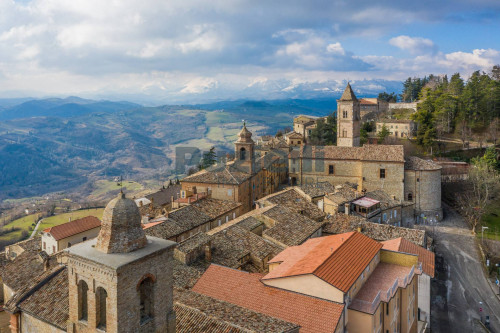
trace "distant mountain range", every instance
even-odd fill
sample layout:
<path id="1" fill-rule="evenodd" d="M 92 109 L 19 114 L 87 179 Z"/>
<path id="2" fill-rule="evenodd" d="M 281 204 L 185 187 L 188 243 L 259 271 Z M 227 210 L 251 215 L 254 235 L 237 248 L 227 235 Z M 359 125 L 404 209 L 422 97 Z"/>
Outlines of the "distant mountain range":
<path id="1" fill-rule="evenodd" d="M 164 179 L 173 173 L 175 150 L 177 146 L 188 146 L 208 150 L 212 145 L 223 151 L 232 151 L 232 143 L 241 127 L 241 122 L 244 118 L 255 136 L 275 133 L 278 129 L 292 125 L 292 118 L 298 114 L 325 115 L 332 113 L 336 108 L 336 100 L 341 94 L 344 87 L 327 92 L 321 91 L 316 98 L 285 98 L 270 100 L 247 100 L 243 99 L 202 104 L 147 107 L 125 101 L 115 102 L 103 100 L 97 101 L 76 97 L 40 99 L 0 99 L 0 199 L 33 196 L 60 190 L 78 190 L 84 192 L 91 189 L 82 186 L 92 180 L 123 175 L 130 179 L 138 180 L 151 178 Z M 375 96 L 381 91 L 395 91 L 390 89 L 381 89 L 377 86 L 371 86 L 362 92 L 356 91 L 359 97 Z M 299 96 L 298 91 L 305 88 L 298 85 L 292 89 Z"/>

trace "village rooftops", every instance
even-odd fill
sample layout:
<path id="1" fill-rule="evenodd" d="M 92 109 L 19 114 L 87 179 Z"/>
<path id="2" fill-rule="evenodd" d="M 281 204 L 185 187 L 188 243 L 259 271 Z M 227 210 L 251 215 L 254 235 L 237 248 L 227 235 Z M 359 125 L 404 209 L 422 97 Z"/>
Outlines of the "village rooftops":
<path id="1" fill-rule="evenodd" d="M 352 301 L 349 308 L 355 310 L 368 313 L 373 314 L 376 310 L 381 301 L 388 303 L 395 293 L 398 287 L 404 288 L 410 283 L 414 275 L 414 268 L 381 262 L 377 266 L 363 286 Z"/>
<path id="2" fill-rule="evenodd" d="M 214 219 L 231 211 L 241 206 L 241 203 L 231 201 L 208 198 L 204 198 L 206 199 L 199 200 L 193 203 L 193 208 L 194 207 L 207 215 L 211 218 Z"/>
<path id="3" fill-rule="evenodd" d="M 335 186 L 328 182 L 318 182 L 318 183 L 307 185 L 309 184 L 301 185 L 298 189 L 311 198 L 314 198 L 321 197 L 328 193 L 332 193 L 335 192 Z"/>
<path id="4" fill-rule="evenodd" d="M 407 240 L 404 238 L 400 237 L 395 239 L 384 241 L 382 242 L 383 246 L 383 249 L 388 250 L 399 252 L 414 254 L 418 256 L 418 261 L 422 264 L 422 268 L 423 272 L 433 278 L 435 274 L 435 254 L 431 251 L 430 251 Z"/>
<path id="5" fill-rule="evenodd" d="M 202 170 L 192 175 L 188 176 L 181 180 L 181 182 L 200 183 L 209 183 L 238 185 L 241 184 L 251 177 L 251 173 L 244 172 L 230 165 L 216 165 L 203 170 Z"/>
<path id="6" fill-rule="evenodd" d="M 176 316 L 176 332 L 181 333 L 201 332 L 208 333 L 251 333 L 255 332 L 278 333 L 284 333 L 293 331 L 299 329 L 298 325 L 280 319 L 220 300 L 201 294 L 186 290 L 175 290 L 174 297 Z"/>
<path id="7" fill-rule="evenodd" d="M 425 160 L 414 156 L 408 156 L 406 157 L 405 166 L 405 170 L 429 171 L 440 170 L 442 167 L 438 164 L 434 162 L 429 160 Z"/>
<path id="8" fill-rule="evenodd" d="M 300 326 L 300 333 L 319 333 L 334 332 L 339 323 L 344 307 L 340 304 L 267 286 L 261 283 L 262 274 L 250 273 L 212 264 L 194 286 L 193 291 L 260 313 L 292 323 Z"/>
<path id="9" fill-rule="evenodd" d="M 322 221 L 325 215 L 316 205 L 308 201 L 306 198 L 293 188 L 289 188 L 273 194 L 267 196 L 258 200 L 259 206 L 263 207 L 274 204 L 285 207 L 292 211 L 306 216 L 316 221 Z"/>
<path id="10" fill-rule="evenodd" d="M 352 232 L 337 235 L 315 238 L 307 240 L 304 244 L 288 248 L 268 262 L 280 264 L 269 273 L 263 277 L 263 281 L 307 274 L 312 274 L 342 291 L 346 293 L 382 247 L 381 244 L 357 232 Z"/>
<path id="11" fill-rule="evenodd" d="M 372 145 L 366 144 L 361 147 L 320 146 L 315 146 L 305 145 L 300 147 L 300 155 L 302 158 L 311 159 L 340 160 L 351 160 L 372 161 L 405 162 L 403 146 L 401 145 Z"/>
<path id="12" fill-rule="evenodd" d="M 380 203 L 381 202 L 367 197 L 363 197 L 352 202 L 354 204 L 363 207 L 367 208 L 371 207 Z"/>
<path id="13" fill-rule="evenodd" d="M 96 228 L 101 227 L 101 221 L 97 217 L 93 216 L 89 216 L 75 220 L 42 230 L 45 233 L 49 233 L 55 240 L 59 240 L 76 235 L 83 232 Z"/>
<path id="14" fill-rule="evenodd" d="M 392 226 L 392 225 L 369 222 L 366 218 L 350 215 L 338 214 L 327 217 L 327 223 L 323 228 L 323 232 L 329 234 L 339 234 L 352 231 L 359 231 L 369 237 L 378 241 L 384 241 L 400 237 L 402 237 L 415 244 L 423 247 L 427 247 L 427 238 L 424 230 Z"/>

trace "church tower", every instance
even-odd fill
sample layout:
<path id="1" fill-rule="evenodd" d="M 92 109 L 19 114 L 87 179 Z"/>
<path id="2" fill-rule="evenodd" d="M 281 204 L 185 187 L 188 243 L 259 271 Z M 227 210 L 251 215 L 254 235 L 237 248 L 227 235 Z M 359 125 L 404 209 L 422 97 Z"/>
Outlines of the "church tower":
<path id="1" fill-rule="evenodd" d="M 348 83 L 341 97 L 337 102 L 337 146 L 350 147 L 355 147 L 360 146 L 360 103 L 356 97 L 349 83 Z"/>
<path id="2" fill-rule="evenodd" d="M 118 196 L 110 202 L 104 210 L 101 229 L 97 239 L 87 241 L 66 249 L 68 260 L 69 298 L 69 316 L 67 332 L 106 332 L 110 333 L 129 332 L 175 332 L 175 314 L 173 310 L 173 258 L 174 242 L 153 237 L 146 237 L 141 225 L 141 217 L 137 205 L 120 191 Z"/>
<path id="3" fill-rule="evenodd" d="M 238 139 L 235 143 L 235 163 L 239 168 L 244 170 L 249 173 L 253 174 L 254 170 L 254 146 L 255 144 L 251 137 L 252 137 L 252 133 L 246 128 L 246 124 L 244 123 L 243 127 L 238 135 Z"/>

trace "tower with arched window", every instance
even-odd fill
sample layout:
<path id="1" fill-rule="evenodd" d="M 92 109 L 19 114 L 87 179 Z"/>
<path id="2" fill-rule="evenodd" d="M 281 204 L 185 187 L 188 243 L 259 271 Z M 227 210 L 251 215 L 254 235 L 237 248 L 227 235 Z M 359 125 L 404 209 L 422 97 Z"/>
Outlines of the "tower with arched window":
<path id="1" fill-rule="evenodd" d="M 235 143 L 235 162 L 240 168 L 249 173 L 254 173 L 254 146 L 255 144 L 251 137 L 252 137 L 252 133 L 246 128 L 246 124 L 244 123 L 243 127 L 238 135 L 238 139 Z"/>
<path id="2" fill-rule="evenodd" d="M 120 194 L 108 204 L 104 212 L 101 230 L 97 239 L 82 243 L 67 249 L 69 280 L 69 311 L 68 332 L 175 332 L 175 314 L 173 310 L 172 279 L 172 266 L 174 242 L 152 237 L 146 237 L 141 226 L 141 217 L 135 202 Z"/>
<path id="3" fill-rule="evenodd" d="M 355 147 L 360 146 L 360 123 L 361 119 L 360 114 L 360 102 L 356 97 L 349 83 L 348 83 L 341 97 L 337 102 L 337 146 L 350 147 Z"/>

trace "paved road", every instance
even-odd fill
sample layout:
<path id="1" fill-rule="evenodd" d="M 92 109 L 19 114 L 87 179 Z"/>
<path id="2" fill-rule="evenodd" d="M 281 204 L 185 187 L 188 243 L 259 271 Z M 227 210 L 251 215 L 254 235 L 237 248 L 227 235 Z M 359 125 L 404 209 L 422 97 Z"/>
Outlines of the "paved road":
<path id="1" fill-rule="evenodd" d="M 35 237 L 34 236 L 39 226 L 43 220 L 44 219 L 40 219 L 37 223 L 32 233 L 29 238 Z"/>
<path id="2" fill-rule="evenodd" d="M 436 278 L 432 283 L 431 324 L 432 332 L 482 332 L 474 322 L 474 318 L 480 318 L 479 307 L 482 307 L 482 316 L 489 315 L 491 322 L 491 331 L 500 333 L 500 301 L 494 293 L 485 277 L 476 245 L 474 236 L 472 236 L 461 216 L 449 208 L 445 207 L 445 220 L 433 228 L 428 226 L 428 230 L 435 240 L 436 264 Z M 479 302 L 484 302 L 481 306 Z"/>

